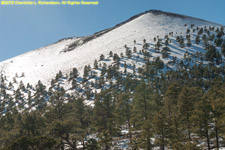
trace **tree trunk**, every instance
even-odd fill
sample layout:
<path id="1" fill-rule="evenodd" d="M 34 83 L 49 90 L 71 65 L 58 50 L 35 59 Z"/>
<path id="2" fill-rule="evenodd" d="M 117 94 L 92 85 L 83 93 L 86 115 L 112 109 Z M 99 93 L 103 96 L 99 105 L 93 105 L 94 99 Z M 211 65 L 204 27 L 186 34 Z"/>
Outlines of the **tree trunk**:
<path id="1" fill-rule="evenodd" d="M 165 150 L 165 146 L 164 145 L 160 145 L 160 150 Z"/>
<path id="2" fill-rule="evenodd" d="M 129 130 L 128 128 L 129 132 L 129 136 L 130 142 L 132 145 L 132 135 L 131 128 L 130 121 L 128 121 L 128 126 Z"/>
<path id="3" fill-rule="evenodd" d="M 105 150 L 110 150 L 110 148 L 107 144 L 105 147 Z"/>
<path id="4" fill-rule="evenodd" d="M 147 142 L 147 150 L 151 150 L 152 149 L 151 140 L 149 136 L 148 135 Z"/>
<path id="5" fill-rule="evenodd" d="M 210 150 L 210 142 L 209 138 L 208 129 L 206 128 L 205 130 L 207 143 L 208 150 Z"/>
<path id="6" fill-rule="evenodd" d="M 82 143 L 83 147 L 83 150 L 85 150 L 85 144 L 84 139 Z"/>
<path id="7" fill-rule="evenodd" d="M 217 121 L 215 123 L 215 127 L 216 141 L 216 149 L 219 150 L 219 138 L 218 134 Z"/>
<path id="8" fill-rule="evenodd" d="M 160 148 L 161 150 L 165 150 L 165 143 L 164 134 L 164 130 L 162 128 L 161 133 L 162 133 L 161 137 L 162 135 L 161 139 L 162 143 L 161 142 Z"/>
<path id="9" fill-rule="evenodd" d="M 189 141 L 192 141 L 191 137 L 190 124 L 190 120 L 188 115 L 187 117 L 187 121 L 188 131 L 188 135 Z"/>

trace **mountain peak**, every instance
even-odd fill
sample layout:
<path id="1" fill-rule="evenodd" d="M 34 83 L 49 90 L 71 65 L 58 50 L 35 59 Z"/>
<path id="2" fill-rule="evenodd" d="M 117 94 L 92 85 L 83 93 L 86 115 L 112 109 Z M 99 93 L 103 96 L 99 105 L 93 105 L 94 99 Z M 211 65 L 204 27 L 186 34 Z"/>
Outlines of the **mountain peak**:
<path id="1" fill-rule="evenodd" d="M 150 13 L 156 16 L 161 15 L 175 18 L 186 19 L 192 19 L 196 20 L 203 21 L 211 23 L 214 23 L 203 19 L 193 17 L 185 15 L 174 13 L 164 11 L 160 10 L 152 9 L 150 10 L 149 10 L 134 16 L 129 19 L 130 21 L 130 19 L 134 19 L 146 14 L 149 14 Z"/>
<path id="2" fill-rule="evenodd" d="M 138 50 L 142 49 L 143 38 L 153 47 L 155 43 L 154 38 L 163 38 L 170 33 L 173 32 L 175 36 L 185 34 L 187 29 L 192 23 L 195 27 L 218 26 L 218 24 L 213 23 L 199 19 L 182 15 L 166 12 L 159 10 L 150 10 L 134 16 L 127 20 L 113 27 L 96 33 L 87 37 L 71 38 L 67 38 L 53 44 L 27 53 L 5 61 L 0 63 L 0 71 L 6 75 L 10 79 L 14 78 L 16 73 L 20 74 L 24 73 L 26 75 L 18 80 L 22 80 L 26 83 L 36 84 L 38 80 L 39 80 L 48 85 L 50 84 L 51 80 L 60 70 L 65 74 L 70 72 L 72 68 L 76 67 L 79 72 L 83 72 L 84 66 L 92 64 L 96 60 L 98 60 L 100 55 L 108 55 L 110 51 L 120 54 L 125 52 L 124 44 L 131 49 L 134 47 L 134 39 L 138 43 L 136 46 Z M 172 54 L 177 57 L 182 57 L 187 49 L 184 49 Z"/>
<path id="3" fill-rule="evenodd" d="M 182 18 L 189 17 L 184 15 L 174 13 L 166 12 L 161 10 L 157 10 L 151 9 L 153 10 L 144 11 L 146 12 L 142 13 L 143 14 L 151 13 L 155 15 L 166 15 L 172 17 L 177 17 Z"/>

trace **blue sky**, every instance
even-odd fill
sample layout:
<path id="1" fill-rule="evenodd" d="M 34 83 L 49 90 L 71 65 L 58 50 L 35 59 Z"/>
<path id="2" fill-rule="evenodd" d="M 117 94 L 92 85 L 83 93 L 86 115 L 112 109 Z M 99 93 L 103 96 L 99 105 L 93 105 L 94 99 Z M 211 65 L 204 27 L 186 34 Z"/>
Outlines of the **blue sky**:
<path id="1" fill-rule="evenodd" d="M 99 0 L 99 5 L 95 6 L 22 6 L 0 6 L 0 53 L 1 51 L 0 61 L 2 61 L 37 48 L 48 45 L 66 37 L 81 36 L 89 35 L 101 30 L 111 27 L 139 13 L 152 9 L 157 9 L 165 11 L 187 15 L 211 21 L 225 25 L 225 0 L 214 0 L 216 1 L 208 0 Z"/>

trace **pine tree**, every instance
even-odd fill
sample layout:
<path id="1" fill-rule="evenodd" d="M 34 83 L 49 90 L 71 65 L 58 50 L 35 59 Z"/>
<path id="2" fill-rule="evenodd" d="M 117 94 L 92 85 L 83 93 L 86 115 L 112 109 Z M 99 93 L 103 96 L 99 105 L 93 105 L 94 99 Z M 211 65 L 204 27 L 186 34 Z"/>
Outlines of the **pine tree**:
<path id="1" fill-rule="evenodd" d="M 216 45 L 216 47 L 220 47 L 222 45 L 223 41 L 223 39 L 219 38 L 218 39 L 214 39 L 216 40 L 214 41 Z"/>
<path id="2" fill-rule="evenodd" d="M 189 34 L 190 33 L 190 29 L 187 29 L 186 32 L 186 34 Z"/>
<path id="3" fill-rule="evenodd" d="M 78 72 L 76 68 L 74 67 L 70 73 L 69 76 L 69 81 L 74 79 L 77 78 L 79 73 Z"/>
<path id="4" fill-rule="evenodd" d="M 112 137 L 116 135 L 117 133 L 115 118 L 113 114 L 114 110 L 114 102 L 112 98 L 112 95 L 110 91 L 104 91 L 97 95 L 97 96 L 95 100 L 94 115 L 94 124 L 97 130 L 98 136 L 98 137 L 100 140 L 100 144 L 105 150 L 109 150 L 112 144 Z"/>
<path id="5" fill-rule="evenodd" d="M 94 69 L 98 69 L 98 63 L 96 59 L 94 62 Z"/>
<path id="6" fill-rule="evenodd" d="M 166 114 L 162 110 L 160 111 L 155 114 L 154 113 L 153 126 L 153 131 L 156 138 L 154 144 L 159 145 L 161 150 L 165 150 L 166 145 L 167 147 L 168 142 L 169 128 L 167 123 L 165 119 L 166 118 Z"/>
<path id="7" fill-rule="evenodd" d="M 129 137 L 132 144 L 132 139 L 131 120 L 131 95 L 128 93 L 123 93 L 125 94 L 121 94 L 117 96 L 116 101 L 116 115 L 118 116 L 116 116 L 118 120 L 118 124 L 121 125 L 121 124 L 123 125 L 124 124 L 128 126 L 129 132 Z"/>
<path id="8" fill-rule="evenodd" d="M 36 86 L 36 93 L 34 94 L 34 98 L 36 107 L 40 110 L 44 108 L 45 108 L 45 107 L 47 104 L 46 100 L 48 97 L 48 93 L 46 89 L 46 86 L 42 84 L 43 83 L 39 80 L 37 85 Z"/>
<path id="9" fill-rule="evenodd" d="M 169 55 L 169 53 L 167 53 L 171 50 L 170 49 L 169 47 L 163 47 L 162 52 L 162 56 L 163 58 L 167 58 Z"/>
<path id="10" fill-rule="evenodd" d="M 126 56 L 129 58 L 131 58 L 132 54 L 132 51 L 127 48 L 126 51 Z"/>
<path id="11" fill-rule="evenodd" d="M 143 46 L 144 51 L 145 50 L 149 48 L 149 46 L 146 42 Z"/>
<path id="12" fill-rule="evenodd" d="M 105 57 L 102 53 L 100 56 L 100 61 L 102 61 L 106 58 Z"/>
<path id="13" fill-rule="evenodd" d="M 195 41 L 196 44 L 199 44 L 200 43 L 200 39 L 199 35 L 197 35 Z"/>
<path id="14" fill-rule="evenodd" d="M 221 52 L 225 58 L 225 43 L 223 43 L 221 47 Z"/>
<path id="15" fill-rule="evenodd" d="M 119 64 L 120 62 L 120 58 L 118 54 L 114 53 L 113 59 L 115 63 L 116 61 L 116 64 Z"/>
<path id="16" fill-rule="evenodd" d="M 134 53 L 138 52 L 137 51 L 137 49 L 134 45 L 133 52 Z"/>
<path id="17" fill-rule="evenodd" d="M 132 113 L 133 114 L 132 116 L 135 130 L 141 130 L 143 131 L 139 134 L 141 135 L 133 135 L 140 137 L 136 140 L 138 140 L 138 146 L 139 148 L 143 148 L 148 150 L 152 149 L 152 145 L 151 138 L 153 135 L 152 129 L 152 125 L 151 120 L 152 120 L 153 102 L 150 95 L 152 92 L 152 90 L 144 83 L 141 84 L 141 85 L 136 88 L 134 96 Z"/>
<path id="18" fill-rule="evenodd" d="M 146 43 L 146 39 L 144 39 L 143 41 L 144 45 Z"/>
<path id="19" fill-rule="evenodd" d="M 215 57 L 216 59 L 216 50 L 215 46 L 211 45 L 210 45 L 206 47 L 207 52 L 205 54 L 206 60 L 213 62 L 214 60 Z"/>
<path id="20" fill-rule="evenodd" d="M 111 58 L 112 56 L 113 58 L 113 52 L 111 50 L 109 54 Z"/>
<path id="21" fill-rule="evenodd" d="M 79 139 L 81 142 L 83 146 L 83 149 L 85 149 L 85 140 L 86 136 L 90 133 L 87 133 L 91 130 L 90 129 L 89 125 L 91 121 L 92 112 L 93 113 L 89 107 L 85 105 L 84 100 L 85 99 L 81 98 L 76 99 L 72 98 L 72 105 L 73 115 L 79 123 L 79 127 L 78 125 L 76 131 L 80 132 L 79 133 Z"/>
<path id="22" fill-rule="evenodd" d="M 25 113 L 22 117 L 20 124 L 20 132 L 22 135 L 33 136 L 33 137 L 36 136 L 40 136 L 42 132 L 46 126 L 45 121 L 43 117 L 42 118 L 40 113 L 33 112 L 31 113 Z"/>
<path id="23" fill-rule="evenodd" d="M 76 88 L 77 87 L 77 83 L 76 79 L 73 79 L 72 82 L 72 88 Z"/>
<path id="24" fill-rule="evenodd" d="M 216 81 L 212 84 L 214 84 L 210 89 L 207 94 L 207 99 L 208 97 L 211 108 L 212 117 L 214 131 L 213 131 L 215 135 L 215 146 L 218 150 L 220 148 L 219 139 L 223 134 L 224 132 L 223 127 L 225 126 L 225 122 L 222 120 L 224 120 L 223 116 L 225 113 L 225 90 L 224 86 L 221 81 Z"/>
<path id="25" fill-rule="evenodd" d="M 201 96 L 202 98 L 203 93 L 201 89 L 202 88 L 197 87 L 193 87 L 191 88 L 187 86 L 184 86 L 181 91 L 178 98 L 178 108 L 180 115 L 181 127 L 182 125 L 183 130 L 187 130 L 187 136 L 186 136 L 189 141 L 191 141 L 192 140 L 191 135 L 191 128 L 193 125 L 192 121 L 191 120 L 191 116 L 193 115 L 194 107 L 195 104 L 200 101 Z"/>
<path id="26" fill-rule="evenodd" d="M 82 132 L 80 130 L 80 123 L 77 119 L 73 114 L 74 111 L 71 109 L 71 105 L 67 105 L 65 104 L 66 100 L 65 90 L 61 87 L 56 87 L 57 89 L 58 90 L 54 91 L 50 99 L 50 104 L 45 115 L 47 122 L 47 129 L 50 134 L 51 135 L 55 138 L 59 149 L 60 146 L 62 148 L 66 146 L 64 145 L 69 145 L 72 149 L 76 149 L 78 141 L 82 139 L 81 134 L 82 136 Z"/>
<path id="27" fill-rule="evenodd" d="M 184 40 L 182 36 L 180 36 L 179 45 L 182 49 L 183 48 L 185 47 L 184 42 Z"/>
<path id="28" fill-rule="evenodd" d="M 191 45 L 192 44 L 190 39 L 188 39 L 187 42 L 187 46 L 190 47 Z"/>
<path id="29" fill-rule="evenodd" d="M 178 110 L 178 105 L 177 107 L 178 101 L 178 97 L 181 89 L 179 84 L 175 82 L 168 87 L 168 88 L 165 94 L 164 99 L 164 110 L 166 114 L 166 118 L 165 119 L 169 127 L 169 136 L 168 134 L 169 141 L 169 145 L 171 146 L 174 144 L 180 143 L 182 140 L 182 134 L 180 128 L 180 116 Z"/>
<path id="30" fill-rule="evenodd" d="M 85 66 L 84 69 L 84 73 L 83 74 L 84 82 L 86 80 L 89 75 L 89 71 L 90 71 L 88 67 L 89 66 Z"/>
<path id="31" fill-rule="evenodd" d="M 155 45 L 155 49 L 158 50 L 159 50 L 161 46 L 162 46 L 160 41 L 158 40 L 156 44 Z"/>
<path id="32" fill-rule="evenodd" d="M 125 61 L 124 66 L 124 72 L 126 75 L 127 71 L 127 63 Z"/>
<path id="33" fill-rule="evenodd" d="M 57 81 L 63 76 L 61 71 L 60 69 L 59 73 L 56 74 L 55 80 Z"/>
<path id="34" fill-rule="evenodd" d="M 211 142 L 210 133 L 211 133 L 210 129 L 212 129 L 211 125 L 210 124 L 212 120 L 212 117 L 210 108 L 210 104 L 208 99 L 206 95 L 204 94 L 200 101 L 196 103 L 192 117 L 193 123 L 194 123 L 193 128 L 192 130 L 200 137 L 204 137 L 207 144 L 208 150 L 210 150 L 210 140 Z"/>
<path id="35" fill-rule="evenodd" d="M 198 30 L 198 35 L 201 35 L 203 32 L 203 28 L 200 28 L 199 32 Z"/>

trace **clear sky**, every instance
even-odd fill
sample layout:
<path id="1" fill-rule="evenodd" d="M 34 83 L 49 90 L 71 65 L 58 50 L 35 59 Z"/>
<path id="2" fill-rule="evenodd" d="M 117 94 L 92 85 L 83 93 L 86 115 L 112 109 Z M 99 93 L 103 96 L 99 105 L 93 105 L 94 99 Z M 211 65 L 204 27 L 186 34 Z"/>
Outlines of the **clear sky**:
<path id="1" fill-rule="evenodd" d="M 113 26 L 132 17 L 132 16 L 150 9 L 156 9 L 176 13 L 187 15 L 211 21 L 225 25 L 225 0 L 99 0 L 99 5 L 95 6 L 42 6 L 20 6 L 16 5 L 12 6 L 0 6 L 0 61 L 2 61 L 37 48 L 51 44 L 63 38 L 77 36 L 84 36 L 92 34 L 96 32 Z"/>

